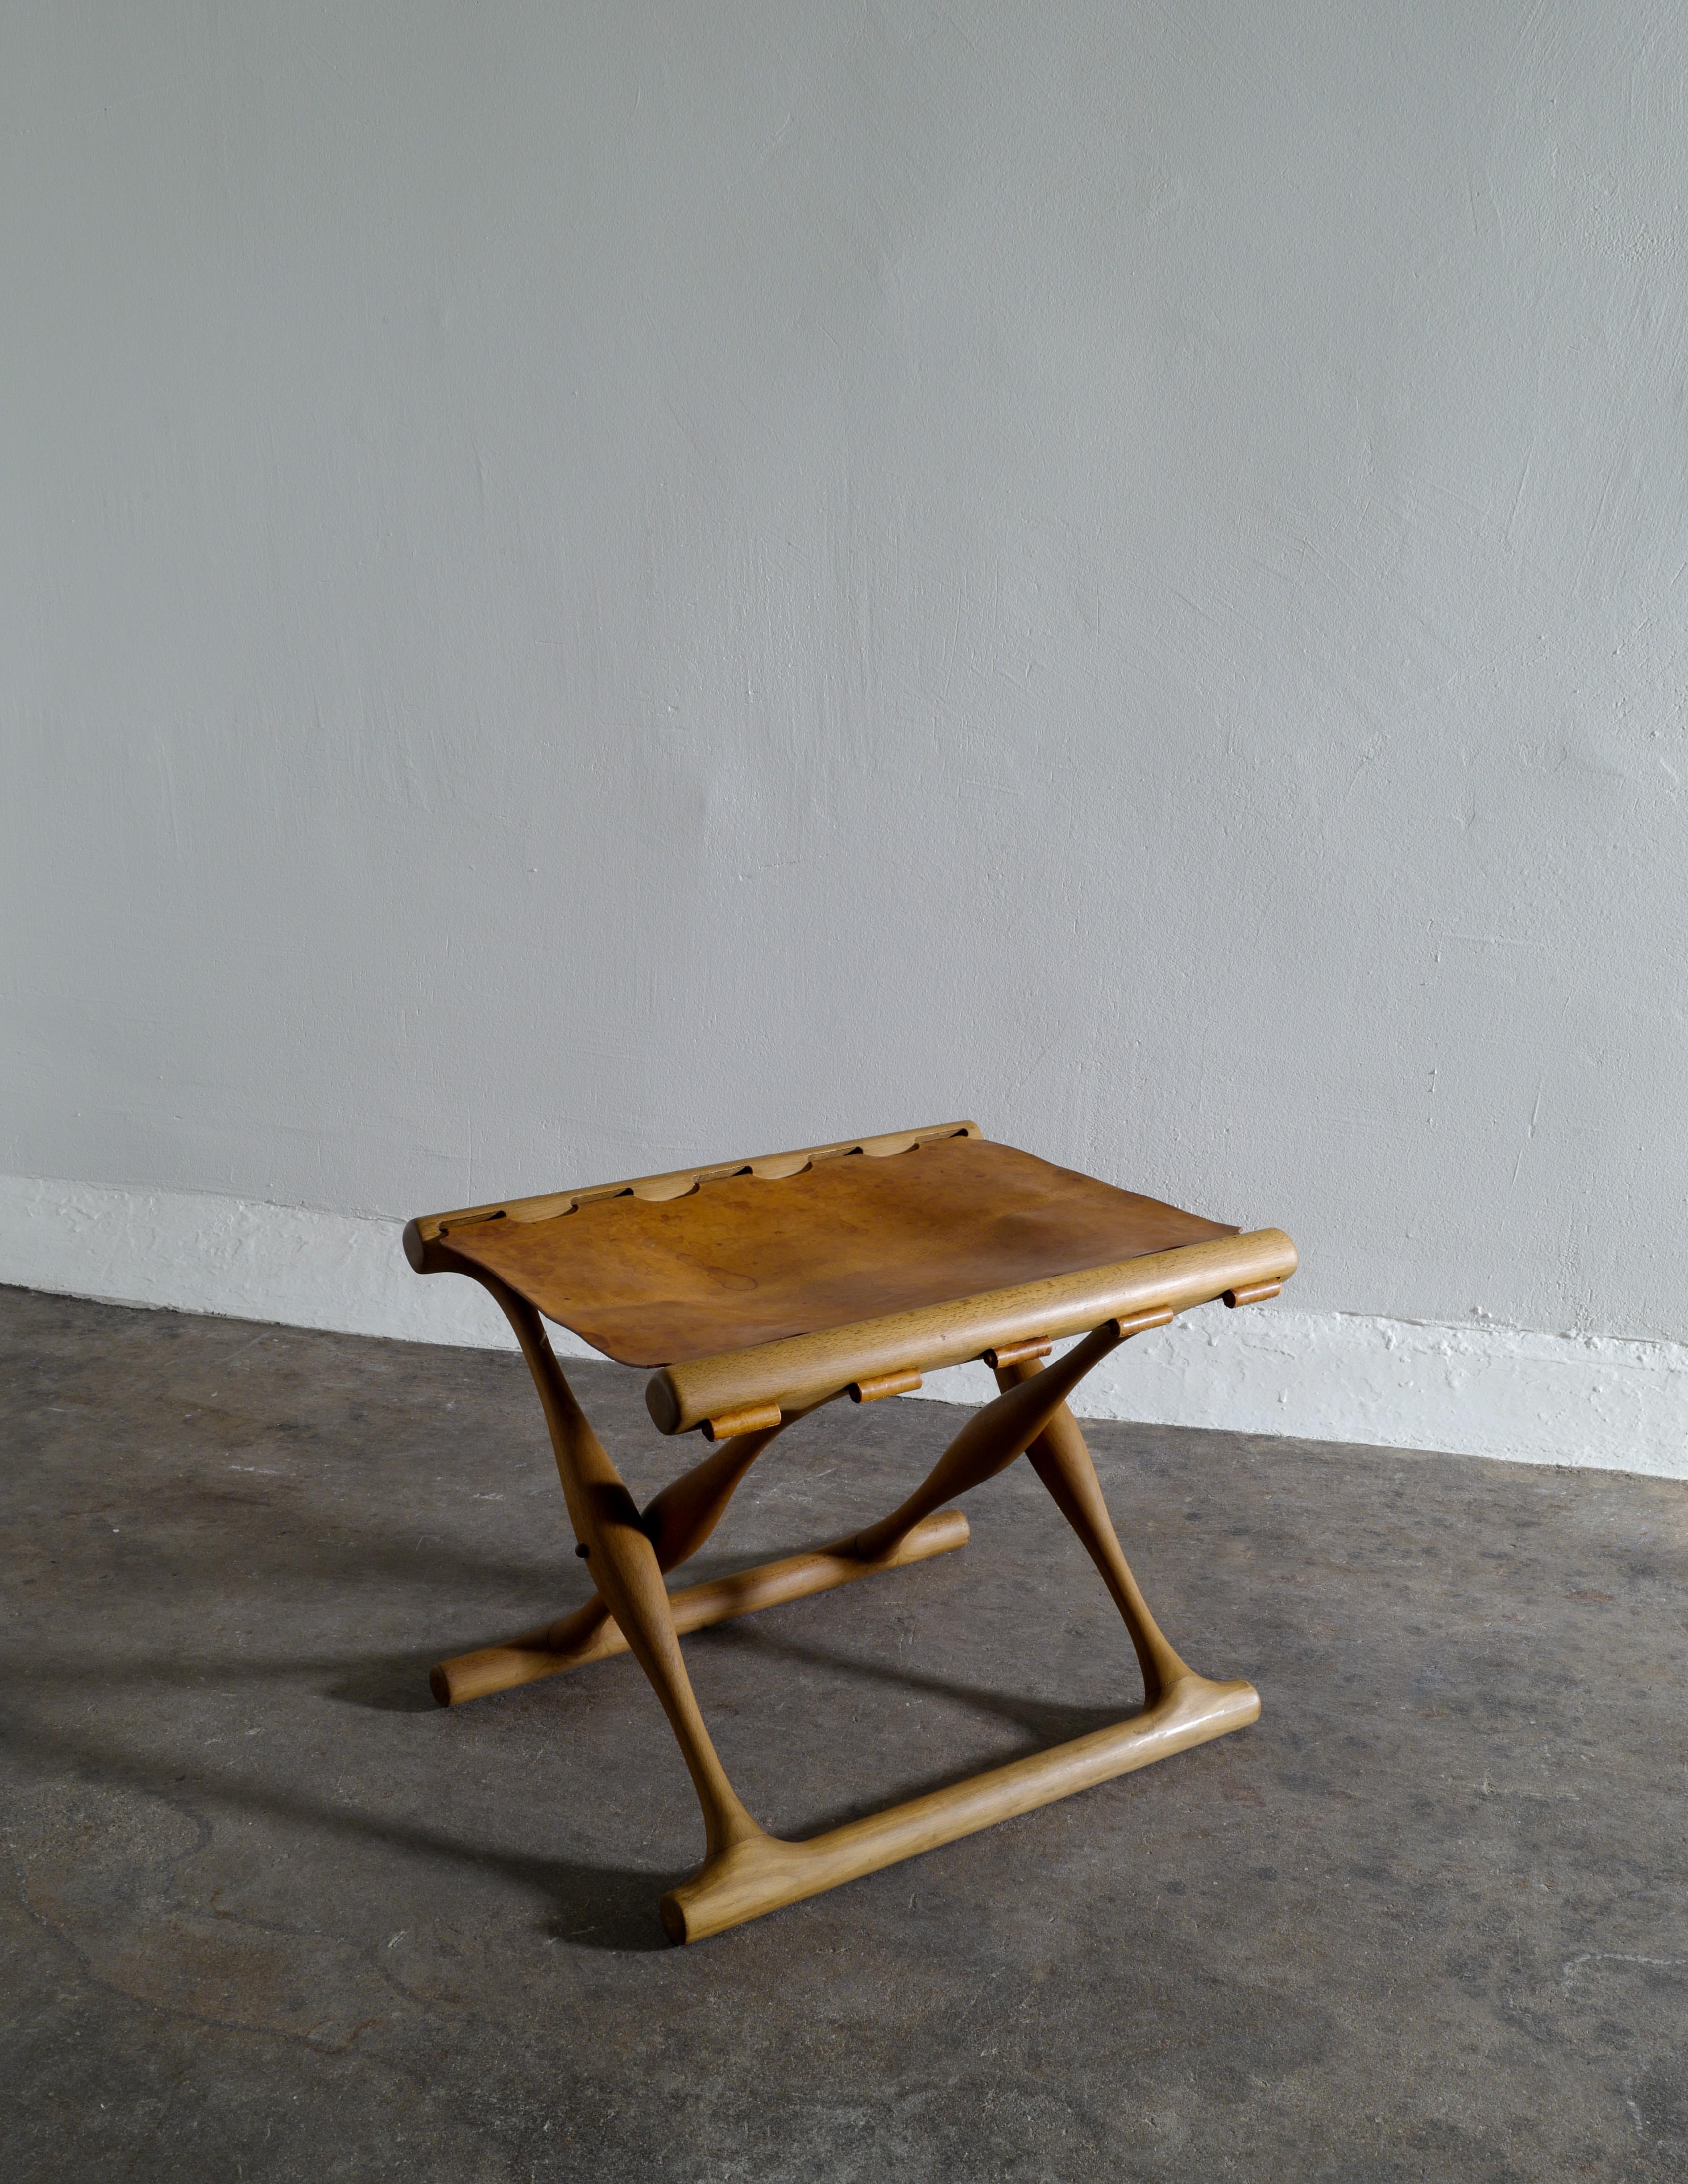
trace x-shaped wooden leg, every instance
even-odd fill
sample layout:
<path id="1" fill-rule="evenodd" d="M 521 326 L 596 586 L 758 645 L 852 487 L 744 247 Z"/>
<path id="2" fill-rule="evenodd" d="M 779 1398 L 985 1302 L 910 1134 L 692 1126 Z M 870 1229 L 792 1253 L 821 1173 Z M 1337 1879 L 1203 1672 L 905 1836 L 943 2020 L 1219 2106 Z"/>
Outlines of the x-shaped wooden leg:
<path id="1" fill-rule="evenodd" d="M 485 1691 L 630 1648 L 655 1689 L 679 1742 L 704 1814 L 707 1857 L 696 1874 L 661 1899 L 662 1923 L 675 1942 L 694 1941 L 1247 1724 L 1259 1717 L 1259 1696 L 1245 1681 L 1214 1683 L 1191 1672 L 1157 1629 L 1121 1551 L 1087 1448 L 1065 1400 L 1091 1368 L 1129 1334 L 1165 1322 L 1165 1312 L 1104 1323 L 1053 1365 L 1012 1364 L 998 1372 L 998 1397 L 969 1419 L 923 1485 L 890 1516 L 833 1548 L 706 1586 L 670 1596 L 662 1576 L 708 1537 L 738 1482 L 780 1428 L 726 1442 L 640 1513 L 570 1390 L 536 1312 L 513 1291 L 487 1281 L 513 1326 L 540 1394 L 572 1523 L 599 1589 L 595 1602 L 544 1632 L 435 1669 L 435 1693 L 448 1703 L 469 1696 L 478 1663 Z M 942 1506 L 999 1471 L 1025 1452 L 1108 1583 L 1139 1658 L 1149 1703 L 1139 1715 L 802 1841 L 774 1837 L 757 1825 L 732 1788 L 707 1734 L 679 1651 L 679 1631 L 961 1545 L 966 1520 Z M 489 1663 L 547 1655 L 551 1664 L 485 1680 Z"/>
<path id="2" fill-rule="evenodd" d="M 667 1594 L 668 1610 L 680 1635 L 950 1551 L 967 1543 L 968 1521 L 959 1510 L 947 1509 L 917 1524 L 880 1556 L 863 1557 L 850 1543 L 801 1553 Z M 452 1706 L 602 1660 L 630 1650 L 601 1589 L 591 1600 L 569 1615 L 506 1641 L 440 1663 L 431 1670 L 430 1687 L 439 1705 Z M 727 1440 L 657 1496 L 637 1519 L 652 1546 L 659 1570 L 665 1574 L 685 1562 L 707 1540 L 749 1467 L 792 1418 L 777 1426 Z M 541 1329 L 537 1339 L 550 1351 Z"/>

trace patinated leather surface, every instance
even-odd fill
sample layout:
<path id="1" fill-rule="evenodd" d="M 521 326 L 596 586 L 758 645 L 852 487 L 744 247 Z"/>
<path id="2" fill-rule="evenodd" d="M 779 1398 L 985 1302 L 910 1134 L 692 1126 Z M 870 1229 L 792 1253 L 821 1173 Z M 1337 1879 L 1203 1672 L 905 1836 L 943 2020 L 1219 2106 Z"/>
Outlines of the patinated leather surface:
<path id="1" fill-rule="evenodd" d="M 705 1182 L 685 1196 L 653 1204 L 629 1196 L 590 1202 L 559 1217 L 528 1223 L 502 1218 L 454 1229 L 444 1240 L 452 1254 L 498 1275 L 548 1317 L 622 1363 L 646 1368 L 674 1363 L 1236 1234 L 1236 1230 L 986 1139 L 950 1137 L 888 1157 L 846 1155 L 780 1180 L 741 1176 Z"/>

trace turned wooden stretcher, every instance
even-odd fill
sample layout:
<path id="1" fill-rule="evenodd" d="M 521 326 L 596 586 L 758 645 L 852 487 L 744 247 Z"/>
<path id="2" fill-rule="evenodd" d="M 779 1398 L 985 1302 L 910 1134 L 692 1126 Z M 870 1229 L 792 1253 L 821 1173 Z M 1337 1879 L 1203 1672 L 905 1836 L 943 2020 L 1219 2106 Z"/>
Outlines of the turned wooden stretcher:
<path id="1" fill-rule="evenodd" d="M 1211 1682 L 1188 1669 L 1157 1627 L 1125 1561 L 1067 1396 L 1121 1341 L 1214 1299 L 1235 1306 L 1274 1296 L 1298 1263 L 1292 1240 L 1278 1228 L 1244 1234 L 990 1142 L 969 1122 L 422 1217 L 406 1226 L 404 1247 L 417 1272 L 459 1271 L 483 1284 L 506 1313 L 538 1386 L 575 1536 L 598 1590 L 588 1605 L 542 1629 L 435 1668 L 433 1696 L 448 1706 L 631 1650 L 654 1687 L 681 1748 L 703 1811 L 707 1854 L 697 1873 L 661 1899 L 663 1925 L 677 1942 L 718 1931 L 1253 1722 L 1260 1700 L 1246 1681 Z M 1120 1723 L 802 1841 L 770 1836 L 735 1794 L 704 1725 L 678 1642 L 682 1633 L 960 1547 L 969 1536 L 965 1516 L 944 1506 L 1024 1454 L 1079 1537 L 1116 1602 L 1143 1670 L 1146 1707 Z M 924 1372 L 976 1358 L 993 1369 L 1000 1393 L 968 1420 L 924 1484 L 886 1518 L 834 1545 L 670 1593 L 662 1579 L 707 1540 L 747 1468 L 785 1426 L 842 1394 L 866 1402 L 919 1387 Z M 646 1407 L 665 1435 L 700 1429 L 713 1451 L 640 1511 L 576 1401 L 542 1327 L 543 1315 L 623 1364 L 652 1368 Z M 1084 1337 L 1048 1366 L 1054 1344 Z"/>

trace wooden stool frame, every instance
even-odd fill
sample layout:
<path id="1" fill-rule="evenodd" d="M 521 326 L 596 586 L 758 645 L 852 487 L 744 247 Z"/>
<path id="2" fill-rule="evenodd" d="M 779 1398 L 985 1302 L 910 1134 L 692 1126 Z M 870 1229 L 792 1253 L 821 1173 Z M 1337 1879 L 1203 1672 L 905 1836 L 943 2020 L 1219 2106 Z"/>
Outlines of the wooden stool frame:
<path id="1" fill-rule="evenodd" d="M 1068 1398 L 1089 1372 L 1124 1341 L 1200 1301 L 1252 1302 L 1275 1294 L 1297 1263 L 1293 1243 L 1280 1229 L 1224 1236 L 1104 1267 L 667 1367 L 649 1384 L 646 1404 L 665 1433 L 702 1425 L 712 1451 L 640 1510 L 576 1400 L 532 1301 L 496 1273 L 452 1248 L 465 1227 L 497 1217 L 554 1219 L 560 1201 L 554 1196 L 424 1217 L 407 1227 L 405 1247 L 417 1272 L 458 1270 L 480 1281 L 505 1312 L 532 1373 L 550 1434 L 569 1518 L 597 1588 L 588 1604 L 540 1630 L 436 1666 L 430 1686 L 446 1707 L 631 1651 L 653 1687 L 679 1746 L 702 1810 L 707 1851 L 699 1870 L 660 1900 L 662 1923 L 676 1943 L 700 1939 L 1252 1723 L 1260 1702 L 1246 1680 L 1210 1681 L 1189 1668 L 1159 1629 L 1126 1561 Z M 1144 1709 L 1113 1724 L 802 1841 L 775 1837 L 759 1826 L 733 1789 L 707 1732 L 680 1651 L 683 1633 L 959 1548 L 969 1537 L 965 1516 L 946 1506 L 1024 1455 L 1079 1538 L 1118 1607 L 1144 1679 Z M 708 1540 L 744 1475 L 785 1427 L 841 1394 L 868 1401 L 918 1384 L 921 1370 L 980 1357 L 993 1368 L 999 1394 L 967 1420 L 921 1486 L 880 1522 L 830 1546 L 670 1593 L 663 1580 Z M 704 1170 L 599 1187 L 590 1195 L 677 1196 L 704 1179 L 865 1150 L 880 1156 L 977 1126 L 961 1124 Z M 1086 1329 L 1082 1341 L 1046 1365 L 1052 1342 Z"/>

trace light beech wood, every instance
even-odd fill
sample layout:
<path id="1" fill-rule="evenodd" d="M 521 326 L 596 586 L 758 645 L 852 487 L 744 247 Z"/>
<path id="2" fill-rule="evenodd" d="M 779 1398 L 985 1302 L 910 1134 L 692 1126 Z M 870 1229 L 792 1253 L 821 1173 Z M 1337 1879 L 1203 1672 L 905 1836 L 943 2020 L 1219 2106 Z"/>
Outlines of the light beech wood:
<path id="1" fill-rule="evenodd" d="M 1000 1395 L 965 1425 L 921 1489 L 890 1517 L 855 1536 L 856 1552 L 881 1552 L 928 1504 L 981 1482 L 1029 1447 L 1035 1468 L 1090 1554 L 1118 1604 L 1143 1674 L 1147 1705 L 1140 1715 L 805 1841 L 761 1836 L 738 1841 L 661 1901 L 664 1927 L 676 1942 L 695 1941 L 1252 1723 L 1260 1713 L 1258 1694 L 1245 1680 L 1211 1681 L 1190 1670 L 1160 1631 L 1124 1559 L 1085 1444 L 1064 1398 L 1082 1375 L 1129 1334 L 1167 1322 L 1171 1314 L 1157 1314 L 1132 1327 L 1109 1322 L 1048 1369 L 1026 1361 L 1000 1372 Z"/>
<path id="2" fill-rule="evenodd" d="M 709 1539 L 749 1467 L 768 1449 L 781 1429 L 777 1420 L 722 1442 L 711 1454 L 661 1490 L 642 1513 L 641 1521 L 656 1553 L 659 1568 L 665 1574 L 690 1558 Z"/>
<path id="3" fill-rule="evenodd" d="M 1214 1682 L 1193 1675 L 1178 1682 L 1149 1711 L 802 1841 L 762 1835 L 737 1841 L 660 1900 L 664 1928 L 677 1943 L 697 1941 L 1243 1727 L 1259 1719 L 1259 1696 L 1247 1682 Z"/>
<path id="4" fill-rule="evenodd" d="M 850 1399 L 858 1404 L 879 1401 L 892 1396 L 914 1392 L 922 1385 L 922 1376 L 919 1372 L 910 1370 L 850 1383 L 847 1390 Z"/>
<path id="5" fill-rule="evenodd" d="M 1244 1234 L 991 1145 L 969 1123 L 438 1216 L 406 1231 L 412 1264 L 469 1273 L 489 1290 L 508 1317 L 540 1396 L 571 1523 L 598 1590 L 592 1601 L 539 1631 L 439 1664 L 434 1694 L 447 1705 L 631 1651 L 666 1713 L 698 1795 L 706 1843 L 699 1871 L 662 1899 L 662 1923 L 676 1942 L 698 1939 L 1253 1722 L 1260 1702 L 1245 1681 L 1212 1682 L 1191 1670 L 1156 1624 L 1125 1558 L 1067 1397 L 1123 1341 L 1197 1304 L 1262 1301 L 1295 1269 L 1294 1245 L 1276 1228 Z M 681 1653 L 680 1634 L 951 1551 L 967 1539 L 967 1519 L 949 1504 L 1024 1454 L 1109 1587 L 1138 1660 L 1144 1710 L 1054 1749 L 1029 1755 L 802 1841 L 773 1837 L 735 1792 L 706 1728 Z M 669 1593 L 663 1577 L 708 1539 L 743 1478 L 785 1426 L 844 1392 L 869 1401 L 918 1385 L 922 1373 L 982 1356 L 996 1371 L 998 1396 L 966 1420 L 925 1480 L 889 1515 L 835 1545 Z M 607 1213 L 629 1242 L 620 1260 L 590 1223 L 566 1234 L 612 1286 L 604 1326 L 636 1357 L 650 1335 L 636 1284 L 677 1269 L 656 1299 L 674 1330 L 794 1325 L 802 1331 L 708 1355 L 646 1348 L 671 1359 L 650 1381 L 646 1405 L 665 1434 L 702 1425 L 713 1450 L 640 1511 L 570 1390 L 543 1326 L 536 1296 L 558 1314 L 601 1310 L 562 1230 L 537 1225 L 611 1198 L 661 1209 L 696 1190 L 697 1215 Z M 1065 1251 L 1182 1238 L 1171 1247 L 833 1325 L 819 1315 L 839 1306 L 932 1295 L 931 1269 L 974 1268 L 944 1224 L 965 1218 L 992 1271 L 1072 1263 Z M 452 1247 L 451 1233 L 510 1221 L 535 1224 L 522 1246 Z M 892 1190 L 849 1156 L 891 1160 L 910 1154 Z M 850 1251 L 830 1252 L 828 1208 L 854 1226 Z M 803 1251 L 826 1256 L 820 1284 L 804 1287 Z M 979 1222 L 979 1193 L 996 1190 L 1006 1213 Z M 763 1201 L 758 1184 L 809 1176 Z M 771 1241 L 765 1262 L 756 1252 L 764 1211 Z M 921 1289 L 922 1238 L 936 1239 Z M 1047 1364 L 1054 1341 L 1082 1338 Z M 873 1256 L 882 1226 L 889 1256 Z"/>
<path id="6" fill-rule="evenodd" d="M 1138 1327 L 1109 1320 L 1048 1368 L 1007 1383 L 998 1397 L 968 1419 L 924 1484 L 889 1516 L 855 1535 L 854 1552 L 866 1557 L 878 1557 L 930 1512 L 978 1485 L 1016 1459 L 1042 1431 L 1056 1408 L 1095 1365 Z M 1165 1324 L 1171 1314 L 1149 1317 L 1147 1325 Z"/>
<path id="7" fill-rule="evenodd" d="M 669 1593 L 669 1609 L 679 1635 L 956 1550 L 968 1542 L 969 1525 L 964 1512 L 950 1509 L 931 1516 L 913 1527 L 878 1558 L 866 1559 L 852 1551 L 852 1542 L 786 1557 Z M 591 1632 L 572 1647 L 556 1641 L 573 1618 L 513 1640 L 440 1663 L 432 1673 L 431 1685 L 440 1705 L 454 1705 L 623 1654 L 629 1642 L 600 1602 Z"/>
<path id="8" fill-rule="evenodd" d="M 640 1524 L 640 1513 L 567 1385 L 537 1313 L 526 1300 L 489 1279 L 486 1284 L 506 1313 L 538 1388 L 572 1524 L 586 1554 L 600 1593 L 653 1687 L 679 1746 L 703 1814 L 707 1841 L 711 1857 L 762 1833 L 734 1792 L 707 1733 L 689 1680 L 653 1545 Z"/>
<path id="9" fill-rule="evenodd" d="M 538 1630 L 435 1666 L 429 1677 L 433 1695 L 441 1706 L 460 1703 L 626 1650 L 626 1644 L 600 1593 L 582 1607 Z M 640 1519 L 664 1574 L 688 1558 L 710 1537 L 744 1474 L 780 1431 L 778 1420 L 772 1426 L 724 1443 L 657 1495 Z"/>
<path id="10" fill-rule="evenodd" d="M 1153 1708 L 1176 1683 L 1193 1674 L 1159 1630 L 1122 1553 L 1087 1446 L 1068 1406 L 1061 1401 L 1026 1451 L 1032 1468 L 1082 1543 L 1114 1598 L 1137 1656 L 1148 1704 Z M 998 1384 L 1005 1390 L 1041 1377 L 1035 1364 L 1023 1362 L 998 1370 Z"/>
<path id="11" fill-rule="evenodd" d="M 1034 1339 L 984 1351 L 981 1361 L 995 1373 L 1009 1366 L 1041 1358 L 1048 1355 L 1053 1346 L 1053 1342 Z"/>
<path id="12" fill-rule="evenodd" d="M 704 1437 L 712 1443 L 777 1429 L 782 1422 L 782 1411 L 777 1403 L 764 1403 L 749 1406 L 706 1419 L 703 1423 Z"/>
<path id="13" fill-rule="evenodd" d="M 1177 1312 L 1216 1299 L 1227 1290 L 1287 1279 L 1297 1262 L 1294 1243 L 1282 1229 L 1266 1230 L 1190 1245 L 906 1312 L 668 1366 L 647 1383 L 646 1404 L 661 1432 L 688 1431 L 708 1418 L 771 1401 L 809 1408 L 857 1381 L 961 1363 L 1028 1340 L 1053 1340 L 1092 1329 L 1103 1321 L 1159 1309 Z"/>

